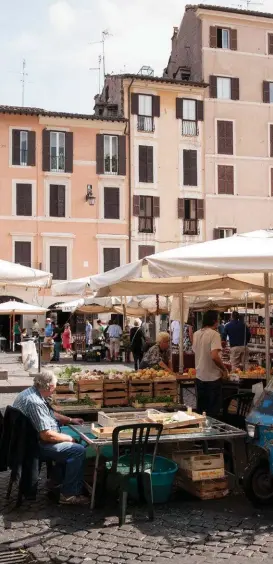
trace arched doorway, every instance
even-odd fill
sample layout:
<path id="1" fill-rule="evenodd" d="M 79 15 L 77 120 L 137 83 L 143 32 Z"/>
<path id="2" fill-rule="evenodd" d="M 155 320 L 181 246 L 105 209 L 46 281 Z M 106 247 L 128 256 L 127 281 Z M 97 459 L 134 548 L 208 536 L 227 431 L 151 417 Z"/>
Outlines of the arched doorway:
<path id="1" fill-rule="evenodd" d="M 10 320 L 10 315 L 0 315 L 0 346 L 1 350 L 10 350 L 10 344 L 12 341 L 11 329 Z M 0 304 L 10 301 L 16 301 L 22 303 L 25 301 L 15 296 L 3 295 L 0 298 Z M 15 321 L 18 321 L 21 326 L 22 315 L 15 315 Z"/>

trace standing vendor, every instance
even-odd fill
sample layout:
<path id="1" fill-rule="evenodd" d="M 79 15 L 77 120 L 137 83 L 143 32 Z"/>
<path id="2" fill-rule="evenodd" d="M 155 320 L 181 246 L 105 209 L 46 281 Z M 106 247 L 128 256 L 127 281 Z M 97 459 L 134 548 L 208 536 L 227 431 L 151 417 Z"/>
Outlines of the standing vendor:
<path id="1" fill-rule="evenodd" d="M 166 332 L 159 332 L 157 339 L 157 343 L 154 345 L 146 352 L 140 365 L 140 369 L 151 368 L 155 368 L 157 367 L 169 371 L 170 355 L 170 335 Z"/>
<path id="2" fill-rule="evenodd" d="M 203 328 L 194 333 L 193 340 L 193 350 L 195 353 L 196 379 L 197 409 L 198 413 L 202 414 L 203 412 L 212 417 L 217 417 L 220 413 L 222 402 L 222 376 L 227 374 L 226 369 L 220 357 L 221 345 L 221 337 L 217 330 L 218 326 L 218 312 L 210 310 L 204 313 L 203 320 Z"/>
<path id="3" fill-rule="evenodd" d="M 249 353 L 247 345 L 249 343 L 251 336 L 250 331 L 248 327 L 245 323 L 241 321 L 238 311 L 233 311 L 231 321 L 225 325 L 224 334 L 224 341 L 229 337 L 230 347 L 230 359 L 231 365 L 233 370 L 240 367 L 240 365 L 245 365 L 248 363 L 248 359 Z"/>

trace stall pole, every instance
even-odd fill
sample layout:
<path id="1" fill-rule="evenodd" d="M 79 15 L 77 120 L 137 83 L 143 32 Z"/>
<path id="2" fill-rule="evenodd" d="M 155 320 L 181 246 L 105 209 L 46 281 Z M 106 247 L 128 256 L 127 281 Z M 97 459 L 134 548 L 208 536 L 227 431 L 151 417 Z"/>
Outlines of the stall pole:
<path id="1" fill-rule="evenodd" d="M 42 372 L 41 371 L 41 338 L 39 334 L 38 339 L 38 373 Z"/>
<path id="2" fill-rule="evenodd" d="M 268 383 L 270 379 L 271 366 L 270 351 L 270 325 L 269 302 L 269 277 L 268 273 L 265 273 L 264 276 L 265 303 L 265 335 L 266 357 L 266 379 Z"/>
<path id="3" fill-rule="evenodd" d="M 246 369 L 246 353 L 247 345 L 246 341 L 247 323 L 247 318 L 248 300 L 248 294 L 246 291 L 245 298 L 246 296 L 245 311 L 245 321 L 244 338 L 244 359 L 243 370 L 245 373 Z"/>
<path id="4" fill-rule="evenodd" d="M 179 353 L 179 373 L 183 374 L 184 368 L 184 358 L 183 354 L 184 354 L 183 348 L 184 334 L 184 297 L 183 293 L 179 295 L 180 313 L 180 332 Z"/>
<path id="5" fill-rule="evenodd" d="M 15 321 L 15 312 L 13 312 L 13 345 L 12 349 L 13 347 L 13 352 L 15 352 L 15 335 L 14 331 Z"/>
<path id="6" fill-rule="evenodd" d="M 10 324 L 9 323 L 10 327 L 10 338 L 9 338 L 10 352 L 12 349 L 12 341 L 13 343 L 12 336 L 12 317 L 10 314 L 9 318 Z"/>

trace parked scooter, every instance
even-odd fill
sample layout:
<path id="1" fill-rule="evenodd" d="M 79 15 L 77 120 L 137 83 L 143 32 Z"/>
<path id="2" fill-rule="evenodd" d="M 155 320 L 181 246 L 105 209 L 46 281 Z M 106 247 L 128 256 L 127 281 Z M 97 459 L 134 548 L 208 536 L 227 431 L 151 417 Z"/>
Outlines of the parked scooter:
<path id="1" fill-rule="evenodd" d="M 248 436 L 249 452 L 249 463 L 245 471 L 243 479 L 243 486 L 246 496 L 255 504 L 261 504 L 265 505 L 273 503 L 273 379 L 267 386 L 259 399 L 256 403 L 255 406 L 246 419 L 246 428 Z"/>

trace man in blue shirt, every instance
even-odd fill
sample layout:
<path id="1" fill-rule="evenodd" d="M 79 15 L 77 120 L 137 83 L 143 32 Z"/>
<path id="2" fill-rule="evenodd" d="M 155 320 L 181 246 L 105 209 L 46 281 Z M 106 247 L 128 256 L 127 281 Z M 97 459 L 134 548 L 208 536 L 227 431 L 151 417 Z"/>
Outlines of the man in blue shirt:
<path id="1" fill-rule="evenodd" d="M 46 320 L 45 333 L 45 337 L 50 338 L 53 336 L 53 330 L 52 323 L 50 318 L 49 318 L 47 319 Z"/>
<path id="2" fill-rule="evenodd" d="M 46 400 L 51 396 L 56 387 L 56 377 L 52 371 L 48 370 L 44 370 L 34 378 L 34 385 L 18 394 L 13 406 L 24 414 L 28 418 L 39 435 L 40 447 L 40 455 L 42 460 L 52 460 L 58 465 L 63 465 L 65 462 L 65 476 L 61 485 L 60 504 L 70 505 L 88 504 L 89 500 L 81 494 L 83 483 L 83 479 L 85 456 L 85 450 L 83 446 L 79 444 L 69 435 L 62 432 L 60 425 L 74 424 L 76 425 L 84 422 L 80 419 L 73 419 L 57 413 L 52 410 Z"/>
<path id="3" fill-rule="evenodd" d="M 230 357 L 231 365 L 233 370 L 240 367 L 240 365 L 247 365 L 248 361 L 249 352 L 247 346 L 250 340 L 251 336 L 250 330 L 246 324 L 240 320 L 239 312 L 233 310 L 231 321 L 225 325 L 225 328 L 223 338 L 225 340 L 229 337 L 230 347 Z"/>

